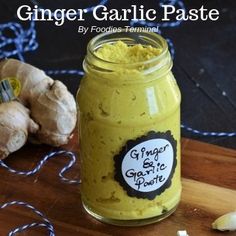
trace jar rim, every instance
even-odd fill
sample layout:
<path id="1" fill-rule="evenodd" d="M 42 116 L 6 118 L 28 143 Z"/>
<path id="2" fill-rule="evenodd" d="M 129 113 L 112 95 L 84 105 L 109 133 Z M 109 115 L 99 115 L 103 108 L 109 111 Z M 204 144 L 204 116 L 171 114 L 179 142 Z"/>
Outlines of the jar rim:
<path id="1" fill-rule="evenodd" d="M 164 58 L 168 53 L 169 55 L 168 45 L 165 39 L 159 34 L 152 32 L 140 31 L 142 32 L 131 32 L 124 28 L 119 31 L 113 31 L 101 33 L 97 35 L 89 41 L 87 48 L 87 51 L 88 55 L 92 56 L 94 59 L 99 61 L 108 65 L 117 66 L 137 66 L 141 64 L 146 65 L 151 63 L 155 63 L 155 61 L 159 61 Z M 126 40 L 131 39 L 131 36 L 136 40 L 144 41 L 144 38 L 153 38 L 152 41 L 154 42 L 162 49 L 159 55 L 153 57 L 147 60 L 135 62 L 128 63 L 124 63 L 109 61 L 97 56 L 95 52 L 100 47 L 106 43 L 111 42 L 122 41 Z M 125 40 L 120 39 L 116 39 L 119 35 L 123 35 L 123 39 Z M 111 37 L 110 40 L 102 40 L 107 37 Z M 143 46 L 145 44 L 139 43 Z M 139 44 L 137 43 L 136 43 L 132 45 Z M 149 45 L 151 44 L 147 44 L 145 45 Z"/>

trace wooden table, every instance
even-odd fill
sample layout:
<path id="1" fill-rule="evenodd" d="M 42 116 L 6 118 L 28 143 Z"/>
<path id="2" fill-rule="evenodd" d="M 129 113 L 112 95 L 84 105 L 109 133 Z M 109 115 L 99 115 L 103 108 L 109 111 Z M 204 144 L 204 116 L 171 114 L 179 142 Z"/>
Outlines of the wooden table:
<path id="1" fill-rule="evenodd" d="M 0 204 L 14 200 L 19 200 L 27 202 L 33 205 L 50 219 L 54 226 L 57 236 L 96 235 L 96 236 L 115 235 L 144 235 L 175 236 L 178 230 L 187 230 L 190 236 L 227 235 L 227 236 L 236 235 L 236 232 L 227 232 L 225 233 L 217 232 L 211 229 L 211 223 L 219 216 L 230 211 L 236 210 L 236 151 L 191 140 L 187 139 L 182 139 L 182 161 L 183 191 L 181 203 L 174 214 L 162 222 L 147 226 L 136 228 L 131 228 L 117 227 L 104 224 L 97 221 L 85 213 L 81 205 L 79 186 L 66 184 L 61 182 L 58 176 L 58 172 L 69 160 L 65 157 L 58 157 L 48 162 L 39 173 L 33 176 L 29 177 L 18 176 L 10 173 L 6 170 L 0 167 Z M 20 225 L 37 221 L 39 218 L 29 210 L 18 206 L 12 206 L 0 211 L 0 235 L 5 236 L 12 229 Z M 23 149 L 9 157 L 6 161 L 7 164 L 14 168 L 23 170 L 32 169 L 35 165 L 51 148 L 44 146 L 39 146 L 27 145 Z M 37 228 L 26 232 L 20 235 L 29 235 L 38 236 L 47 234 L 45 229 Z M 74 179 L 79 177 L 79 163 L 72 169 L 66 176 Z M 66 147 L 70 150 L 77 151 L 78 147 L 75 136 Z"/>

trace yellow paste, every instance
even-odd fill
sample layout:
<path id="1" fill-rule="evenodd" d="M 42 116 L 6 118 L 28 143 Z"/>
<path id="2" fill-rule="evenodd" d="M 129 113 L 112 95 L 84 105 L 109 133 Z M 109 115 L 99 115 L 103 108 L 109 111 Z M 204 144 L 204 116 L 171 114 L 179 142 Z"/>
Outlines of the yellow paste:
<path id="1" fill-rule="evenodd" d="M 180 111 L 179 107 L 180 101 L 180 92 L 171 71 L 162 75 L 159 70 L 151 73 L 143 73 L 143 67 L 139 66 L 130 68 L 121 65 L 133 63 L 142 62 L 159 55 L 163 50 L 149 46 L 136 45 L 130 46 L 120 41 L 113 44 L 106 44 L 97 50 L 96 56 L 104 60 L 120 64 L 119 68 L 115 67 L 114 72 L 98 71 L 92 68 L 87 68 L 85 79 L 82 80 L 78 94 L 78 101 L 80 113 L 80 134 L 81 156 L 82 183 L 81 190 L 82 200 L 85 206 L 92 212 L 105 218 L 125 220 L 140 219 L 144 219 L 158 216 L 174 208 L 179 203 L 181 190 L 180 173 Z M 173 177 L 171 186 L 153 200 L 143 199 L 128 196 L 126 192 L 114 178 L 114 155 L 118 154 L 127 141 L 135 139 L 153 130 L 159 132 L 165 132 L 169 129 L 177 142 L 177 166 Z M 128 83 L 134 79 L 137 83 Z"/>
<path id="2" fill-rule="evenodd" d="M 106 61 L 125 64 L 132 63 L 143 62 L 148 60 L 154 57 L 159 55 L 161 53 L 161 49 L 155 48 L 154 48 L 150 46 L 145 47 L 139 44 L 133 46 L 129 46 L 121 41 L 116 42 L 118 43 L 112 44 L 107 44 L 105 45 L 96 52 L 95 51 L 96 56 Z"/>

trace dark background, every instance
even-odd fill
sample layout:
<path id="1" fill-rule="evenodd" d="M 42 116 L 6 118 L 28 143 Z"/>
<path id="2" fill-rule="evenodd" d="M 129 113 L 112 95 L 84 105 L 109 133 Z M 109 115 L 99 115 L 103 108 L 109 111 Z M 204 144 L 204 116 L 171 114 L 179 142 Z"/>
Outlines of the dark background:
<path id="1" fill-rule="evenodd" d="M 179 27 L 166 29 L 162 29 L 162 35 L 171 39 L 175 46 L 176 53 L 173 70 L 182 93 L 182 123 L 192 127 L 203 131 L 228 132 L 236 132 L 236 65 L 235 61 L 236 57 L 236 0 L 209 0 L 207 1 L 199 0 L 184 1 L 187 9 L 194 8 L 200 8 L 203 4 L 207 9 L 216 8 L 220 11 L 220 19 L 215 22 L 210 21 L 184 22 Z M 67 22 L 59 28 L 50 22 L 36 22 L 37 38 L 39 45 L 37 50 L 24 54 L 25 61 L 46 70 L 59 69 L 82 69 L 82 62 L 86 52 L 86 46 L 88 42 L 94 35 L 90 33 L 84 35 L 77 33 L 78 25 L 117 26 L 129 25 L 127 22 L 100 22 L 94 21 L 91 13 L 86 15 L 86 23 L 65 21 Z M 19 22 L 16 17 L 16 10 L 20 5 L 25 4 L 31 5 L 30 0 L 25 1 L 13 0 L 0 0 L 0 24 L 10 21 Z M 99 1 L 83 0 L 39 0 L 39 4 L 44 8 L 56 9 L 57 8 L 84 8 L 88 6 L 95 5 Z M 182 130 L 182 136 L 196 139 L 232 148 L 236 148 L 236 137 L 206 137 L 198 136 L 184 130 Z M 144 5 L 151 8 L 158 8 L 158 0 L 143 1 L 137 0 L 110 0 L 107 6 L 110 8 L 128 8 L 131 4 Z M 75 95 L 81 76 L 58 75 L 52 78 L 62 80 L 69 88 Z M 29 27 L 29 23 L 22 23 L 26 29 Z M 196 87 L 197 83 L 201 87 Z"/>

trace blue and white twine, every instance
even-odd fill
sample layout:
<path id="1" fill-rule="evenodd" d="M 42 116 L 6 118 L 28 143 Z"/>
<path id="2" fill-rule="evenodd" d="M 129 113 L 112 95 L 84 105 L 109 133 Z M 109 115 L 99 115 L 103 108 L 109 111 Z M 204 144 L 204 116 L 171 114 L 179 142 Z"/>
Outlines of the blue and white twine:
<path id="1" fill-rule="evenodd" d="M 72 152 L 61 150 L 59 151 L 51 152 L 45 156 L 33 170 L 27 171 L 22 171 L 13 169 L 7 165 L 1 160 L 0 161 L 0 166 L 6 169 L 10 172 L 14 174 L 26 176 L 30 176 L 38 172 L 45 164 L 49 159 L 54 157 L 61 156 L 65 156 L 70 158 L 71 159 L 69 163 L 64 167 L 62 169 L 59 173 L 59 176 L 63 182 L 65 182 L 69 184 L 80 184 L 82 180 L 72 180 L 65 177 L 64 178 L 64 173 L 70 169 L 75 164 L 76 160 L 76 155 Z M 48 219 L 39 211 L 31 205 L 28 204 L 20 201 L 15 201 L 7 203 L 0 205 L 0 209 L 3 209 L 9 206 L 16 205 L 20 205 L 29 208 L 42 218 L 43 222 L 44 223 L 33 223 L 24 225 L 17 228 L 11 231 L 8 235 L 8 236 L 12 236 L 27 229 L 35 227 L 46 227 L 48 230 L 50 236 L 54 236 L 55 235 L 53 226 L 52 225 Z"/>
<path id="2" fill-rule="evenodd" d="M 181 124 L 181 128 L 187 131 L 200 136 L 211 137 L 236 137 L 236 132 L 214 132 L 202 131 L 195 129 L 192 128 L 184 124 Z"/>
<path id="3" fill-rule="evenodd" d="M 84 71 L 80 70 L 46 70 L 48 71 L 44 71 L 49 75 L 75 75 L 82 76 L 84 75 Z"/>
<path id="4" fill-rule="evenodd" d="M 23 206 L 29 209 L 30 209 L 41 218 L 43 222 L 41 223 L 34 223 L 26 224 L 14 229 L 9 232 L 8 236 L 13 236 L 28 229 L 36 227 L 44 227 L 48 230 L 49 234 L 49 236 L 55 236 L 54 228 L 50 221 L 45 217 L 43 213 L 37 210 L 36 208 L 29 204 L 24 202 L 18 201 L 14 201 L 6 203 L 5 203 L 1 205 L 0 203 L 0 209 L 3 209 L 12 206 L 16 205 L 19 206 Z"/>
<path id="5" fill-rule="evenodd" d="M 21 24 L 14 22 L 9 22 L 4 24 L 0 24 L 0 58 L 5 58 L 13 56 L 17 56 L 21 61 L 25 61 L 24 56 L 25 52 L 35 51 L 38 47 L 38 43 L 36 39 L 36 35 L 35 22 L 32 20 L 27 30 Z M 20 175 L 29 176 L 38 172 L 47 161 L 51 158 L 61 155 L 69 157 L 71 159 L 68 165 L 67 165 L 59 172 L 59 176 L 63 182 L 71 184 L 80 184 L 81 180 L 72 180 L 63 176 L 65 172 L 69 170 L 76 162 L 76 157 L 74 153 L 63 150 L 51 152 L 45 156 L 33 170 L 25 171 L 14 170 L 2 161 L 0 161 L 0 166 L 7 169 L 9 172 Z M 42 223 L 33 223 L 21 226 L 11 231 L 7 236 L 12 236 L 25 230 L 35 227 L 46 227 L 49 233 L 49 236 L 55 236 L 54 227 L 46 217 L 32 205 L 19 201 L 14 201 L 0 205 L 0 210 L 10 206 L 17 205 L 23 206 L 32 210 L 36 214 L 42 218 Z M 135 21 L 131 20 L 130 25 L 132 26 L 141 25 L 149 27 L 159 27 L 159 34 L 162 28 L 171 28 L 179 26 L 183 21 L 176 21 L 156 23 L 147 21 Z M 196 130 L 182 123 L 181 128 L 196 135 L 202 136 L 227 137 L 236 137 L 236 132 L 209 132 Z M 75 69 L 70 70 L 49 70 L 45 72 L 49 75 L 73 75 L 84 76 L 84 71 Z M 185 10 L 184 4 L 182 0 L 160 0 L 159 5 L 168 4 L 172 5 L 180 9 Z M 174 57 L 175 53 L 173 42 L 169 39 L 167 39 L 172 57 Z M 95 6 L 92 6 L 85 9 L 85 13 L 92 12 Z M 101 0 L 97 5 L 103 5 L 107 4 L 109 0 Z M 12 38 L 6 35 L 9 31 L 13 33 Z M 35 5 L 39 5 L 36 0 L 30 0 Z M 9 46 L 14 49 L 9 50 Z"/>
<path id="6" fill-rule="evenodd" d="M 66 171 L 67 171 L 75 164 L 76 160 L 76 156 L 73 152 L 62 150 L 58 150 L 60 151 L 51 152 L 44 156 L 45 157 L 41 160 L 40 161 L 35 168 L 29 171 L 23 171 L 15 170 L 6 165 L 4 161 L 0 160 L 0 166 L 6 169 L 10 172 L 14 174 L 26 176 L 30 176 L 35 174 L 36 173 L 46 164 L 48 160 L 54 157 L 61 156 L 65 156 L 70 158 L 71 159 L 69 163 L 64 167 L 62 169 L 59 173 L 59 176 L 63 182 L 65 182 L 69 184 L 79 184 L 82 182 L 79 180 L 72 180 L 67 178 L 63 176 Z"/>
<path id="7" fill-rule="evenodd" d="M 22 25 L 18 23 L 14 22 L 10 22 L 5 24 L 0 24 L 0 58 L 5 58 L 17 55 L 20 60 L 24 62 L 24 58 L 23 54 L 27 52 L 36 50 L 38 48 L 38 44 L 36 40 L 36 37 L 35 22 L 31 20 L 29 29 L 24 29 Z M 10 32 L 14 33 L 12 37 L 7 36 L 6 34 Z M 8 49 L 10 47 L 14 49 L 8 50 Z"/>

